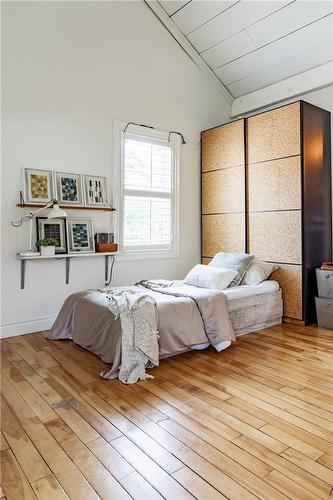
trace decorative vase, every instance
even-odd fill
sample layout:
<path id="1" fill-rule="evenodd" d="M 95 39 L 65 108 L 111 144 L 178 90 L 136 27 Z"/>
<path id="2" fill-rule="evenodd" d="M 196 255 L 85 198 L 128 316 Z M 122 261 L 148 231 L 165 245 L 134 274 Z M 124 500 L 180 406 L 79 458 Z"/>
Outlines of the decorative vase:
<path id="1" fill-rule="evenodd" d="M 55 254 L 55 246 L 41 246 L 40 248 L 41 256 L 54 256 Z"/>

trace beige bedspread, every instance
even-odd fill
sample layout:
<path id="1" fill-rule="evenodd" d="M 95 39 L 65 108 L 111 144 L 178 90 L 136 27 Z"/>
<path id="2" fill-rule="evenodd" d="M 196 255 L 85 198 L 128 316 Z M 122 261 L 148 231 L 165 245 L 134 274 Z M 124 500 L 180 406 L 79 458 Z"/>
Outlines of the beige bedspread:
<path id="1" fill-rule="evenodd" d="M 235 337 L 229 315 L 227 297 L 221 292 L 179 284 L 172 286 L 166 282 L 160 283 L 153 281 L 144 281 L 136 286 L 153 297 L 157 304 L 160 359 L 186 351 L 198 345 L 209 343 L 216 347 L 222 342 L 227 340 L 232 341 Z M 49 333 L 49 339 L 65 339 L 72 338 L 74 342 L 98 355 L 105 363 L 112 363 L 112 370 L 118 371 L 121 360 L 121 330 L 119 317 L 116 319 L 107 307 L 108 303 L 107 294 L 111 290 L 88 290 L 70 295 L 64 303 L 53 326 Z"/>

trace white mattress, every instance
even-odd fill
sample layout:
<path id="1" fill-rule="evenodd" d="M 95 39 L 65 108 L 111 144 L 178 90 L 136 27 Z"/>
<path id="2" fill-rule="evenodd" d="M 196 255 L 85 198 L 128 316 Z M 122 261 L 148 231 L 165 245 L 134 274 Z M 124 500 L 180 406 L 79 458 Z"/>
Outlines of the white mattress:
<path id="1" fill-rule="evenodd" d="M 272 280 L 266 280 L 257 285 L 243 285 L 236 287 L 228 288 L 222 291 L 227 297 L 229 302 L 230 301 L 241 299 L 248 297 L 253 296 L 272 293 L 279 290 L 279 285 L 276 281 Z"/>

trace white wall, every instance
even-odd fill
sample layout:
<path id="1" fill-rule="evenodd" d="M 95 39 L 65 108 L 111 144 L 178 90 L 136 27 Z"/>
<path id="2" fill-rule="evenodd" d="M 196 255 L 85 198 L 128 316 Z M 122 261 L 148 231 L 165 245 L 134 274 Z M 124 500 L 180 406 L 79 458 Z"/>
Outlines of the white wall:
<path id="1" fill-rule="evenodd" d="M 189 143 L 183 147 L 181 205 L 181 258 L 157 261 L 119 262 L 116 268 L 114 284 L 126 284 L 145 277 L 181 278 L 200 257 L 199 176 L 199 131 L 228 120 L 229 109 L 218 92 L 177 44 L 143 2 L 2 2 L 3 95 L 2 100 L 2 251 L 2 336 L 8 336 L 48 328 L 66 296 L 80 289 L 101 287 L 104 283 L 104 262 L 102 258 L 74 260 L 71 265 L 70 285 L 65 286 L 65 266 L 63 261 L 27 262 L 25 290 L 20 290 L 20 266 L 15 253 L 27 247 L 28 226 L 18 229 L 10 227 L 10 220 L 22 216 L 25 210 L 15 207 L 21 182 L 22 167 L 30 167 L 111 175 L 112 163 L 112 120 L 122 120 L 150 124 L 158 128 L 181 131 Z M 113 214 L 93 216 L 97 230 L 110 231 Z M 95 213 L 69 211 L 70 216 L 90 216 Z"/>

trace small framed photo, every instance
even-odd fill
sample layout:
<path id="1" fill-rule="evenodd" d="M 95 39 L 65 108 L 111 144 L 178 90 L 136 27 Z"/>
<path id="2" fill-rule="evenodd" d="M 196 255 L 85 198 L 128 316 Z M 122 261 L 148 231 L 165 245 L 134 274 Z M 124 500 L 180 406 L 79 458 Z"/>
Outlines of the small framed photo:
<path id="1" fill-rule="evenodd" d="M 93 224 L 91 219 L 84 219 L 74 218 L 72 219 L 67 219 L 66 223 L 67 237 L 67 241 L 68 253 L 73 253 L 94 252 L 95 250 L 94 241 Z"/>
<path id="2" fill-rule="evenodd" d="M 83 205 L 82 174 L 68 173 L 56 172 L 56 187 L 57 199 L 59 203 L 71 205 Z"/>
<path id="3" fill-rule="evenodd" d="M 25 168 L 24 171 L 25 199 L 25 203 L 46 204 L 53 199 L 54 195 L 53 184 L 53 172 L 48 170 L 44 170 Z"/>
<path id="4" fill-rule="evenodd" d="M 107 181 L 106 177 L 95 176 L 89 175 L 84 175 L 85 199 L 85 205 L 88 206 L 101 206 L 99 207 L 107 206 L 109 201 L 108 199 L 107 186 Z"/>
<path id="5" fill-rule="evenodd" d="M 65 219 L 60 218 L 50 219 L 39 217 L 36 218 L 37 228 L 37 240 L 44 238 L 49 238 L 51 237 L 56 239 L 58 243 L 55 248 L 56 254 L 67 253 L 67 244 L 66 227 L 66 223 Z"/>

